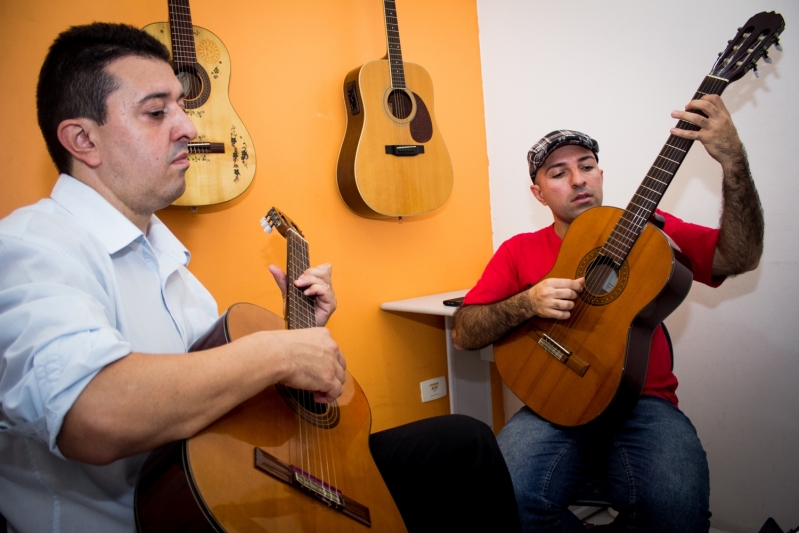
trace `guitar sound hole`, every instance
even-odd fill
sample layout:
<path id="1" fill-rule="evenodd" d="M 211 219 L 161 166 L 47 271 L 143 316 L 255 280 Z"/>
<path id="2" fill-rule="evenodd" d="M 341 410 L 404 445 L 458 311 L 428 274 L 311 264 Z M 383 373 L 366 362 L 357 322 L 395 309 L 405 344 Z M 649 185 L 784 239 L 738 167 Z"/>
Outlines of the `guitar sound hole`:
<path id="1" fill-rule="evenodd" d="M 188 68 L 186 71 L 178 72 L 177 76 L 183 88 L 186 100 L 195 100 L 202 92 L 202 81 L 193 70 L 189 71 Z"/>
<path id="2" fill-rule="evenodd" d="M 413 105 L 409 96 L 404 90 L 395 89 L 388 95 L 388 105 L 390 113 L 396 118 L 401 120 L 407 118 L 411 113 Z"/>
<path id="3" fill-rule="evenodd" d="M 618 272 L 612 260 L 601 255 L 592 262 L 587 271 L 585 288 L 592 294 L 598 296 L 602 296 L 611 292 L 617 285 L 619 278 Z"/>
<path id="4" fill-rule="evenodd" d="M 318 403 L 314 401 L 314 395 L 310 392 L 289 387 L 285 388 L 291 396 L 297 403 L 301 407 L 305 410 L 316 415 L 324 414 L 328 408 L 328 404 Z"/>
<path id="5" fill-rule="evenodd" d="M 276 384 L 275 387 L 282 398 L 297 415 L 304 421 L 322 429 L 331 429 L 337 426 L 340 420 L 340 410 L 337 401 L 327 404 L 314 402 L 313 393 L 303 390 L 296 389 L 280 384 Z"/>
<path id="6" fill-rule="evenodd" d="M 184 93 L 184 100 L 186 109 L 195 109 L 200 107 L 207 101 L 210 94 L 210 79 L 204 68 L 198 63 L 192 64 L 180 64 L 176 69 L 175 73 L 182 86 Z"/>

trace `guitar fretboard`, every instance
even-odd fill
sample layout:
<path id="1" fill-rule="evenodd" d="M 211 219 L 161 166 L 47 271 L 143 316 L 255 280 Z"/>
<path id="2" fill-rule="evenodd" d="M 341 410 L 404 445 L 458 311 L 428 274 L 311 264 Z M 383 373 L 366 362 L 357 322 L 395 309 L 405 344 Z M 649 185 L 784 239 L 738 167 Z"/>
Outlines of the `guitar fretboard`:
<path id="1" fill-rule="evenodd" d="M 169 18 L 173 57 L 176 67 L 184 65 L 192 65 L 197 62 L 193 29 L 189 4 L 189 0 L 169 0 Z"/>
<path id="2" fill-rule="evenodd" d="M 601 254 L 613 260 L 617 268 L 622 264 L 645 227 L 647 222 L 659 204 L 665 192 L 694 142 L 671 134 L 615 227 L 604 244 Z M 720 95 L 730 82 L 726 79 L 711 75 L 707 75 L 692 99 L 698 99 L 707 94 Z M 680 119 L 677 124 L 677 128 L 696 131 L 701 128 Z"/>
<path id="3" fill-rule="evenodd" d="M 315 310 L 315 298 L 303 295 L 303 289 L 294 286 L 294 281 L 310 266 L 308 244 L 306 240 L 294 229 L 290 228 L 286 232 L 287 246 L 287 293 L 286 318 L 288 325 L 288 329 L 298 329 L 316 327 Z"/>
<path id="4" fill-rule="evenodd" d="M 393 88 L 405 88 L 405 81 L 397 17 L 396 6 L 394 0 L 384 0 L 384 12 L 387 40 L 387 46 L 390 66 L 391 84 Z"/>

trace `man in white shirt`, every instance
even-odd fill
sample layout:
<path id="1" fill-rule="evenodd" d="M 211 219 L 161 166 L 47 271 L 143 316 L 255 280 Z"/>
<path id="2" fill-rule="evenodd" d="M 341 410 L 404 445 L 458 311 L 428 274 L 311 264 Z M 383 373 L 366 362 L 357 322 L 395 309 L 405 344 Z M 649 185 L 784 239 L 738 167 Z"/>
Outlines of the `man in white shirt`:
<path id="1" fill-rule="evenodd" d="M 147 452 L 162 445 L 191 436 L 267 386 L 278 383 L 314 392 L 317 401 L 333 401 L 341 394 L 347 363 L 325 326 L 336 305 L 329 264 L 309 269 L 294 282 L 316 300 L 316 328 L 258 332 L 220 347 L 189 354 L 186 350 L 218 319 L 215 299 L 186 268 L 190 254 L 153 213 L 175 201 L 185 190 L 184 175 L 189 166 L 187 144 L 197 133 L 184 110 L 184 92 L 169 63 L 168 51 L 153 38 L 131 26 L 97 23 L 72 28 L 57 37 L 42 67 L 37 92 L 39 124 L 60 175 L 50 198 L 17 210 L 0 223 L 0 420 L 0 512 L 8 519 L 10 531 L 131 531 L 133 527 L 133 486 Z M 498 484 L 487 487 L 515 511 L 509 475 L 490 431 L 453 418 L 454 432 L 488 441 L 478 476 L 467 465 L 454 467 L 477 480 L 487 471 Z M 392 455 L 402 448 L 397 437 L 380 439 L 372 440 L 372 452 Z M 413 474 L 393 463 L 400 479 Z M 411 432 L 442 441 L 427 429 Z M 286 284 L 282 271 L 272 269 L 278 283 Z M 458 456 L 441 446 L 441 454 Z M 402 452 L 414 459 L 406 445 Z"/>

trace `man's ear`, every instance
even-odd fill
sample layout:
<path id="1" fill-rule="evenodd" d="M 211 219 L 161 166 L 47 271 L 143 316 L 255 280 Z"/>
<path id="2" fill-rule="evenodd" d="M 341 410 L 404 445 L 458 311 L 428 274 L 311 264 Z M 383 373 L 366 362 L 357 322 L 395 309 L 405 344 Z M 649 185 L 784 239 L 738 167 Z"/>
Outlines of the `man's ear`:
<path id="1" fill-rule="evenodd" d="M 540 187 L 536 184 L 531 184 L 530 189 L 535 198 L 544 206 L 548 205 L 541 192 L 541 191 Z"/>
<path id="2" fill-rule="evenodd" d="M 57 131 L 58 138 L 63 147 L 76 159 L 91 168 L 97 168 L 101 163 L 101 158 L 98 149 L 94 142 L 94 137 L 97 126 L 95 122 L 87 118 L 76 118 L 62 121 L 59 125 Z"/>

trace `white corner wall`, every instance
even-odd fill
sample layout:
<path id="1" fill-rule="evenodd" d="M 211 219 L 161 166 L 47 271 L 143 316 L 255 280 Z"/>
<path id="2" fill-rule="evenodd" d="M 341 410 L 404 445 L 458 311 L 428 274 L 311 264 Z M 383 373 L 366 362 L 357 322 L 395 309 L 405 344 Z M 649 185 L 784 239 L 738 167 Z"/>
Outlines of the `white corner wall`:
<path id="1" fill-rule="evenodd" d="M 605 204 L 624 208 L 676 123 L 669 113 L 685 106 L 736 29 L 757 12 L 775 10 L 786 18 L 782 52 L 771 50 L 772 66 L 761 62 L 759 80 L 751 73 L 728 87 L 723 96 L 746 146 L 766 217 L 766 245 L 763 259 L 757 271 L 729 280 L 715 290 L 696 284 L 686 302 L 667 320 L 675 345 L 680 406 L 694 422 L 708 455 L 711 472 L 711 505 L 713 526 L 734 533 L 756 532 L 770 515 L 785 529 L 799 526 L 799 329 L 797 306 L 799 283 L 794 275 L 799 261 L 799 166 L 795 151 L 799 143 L 799 1 L 707 0 L 605 1 L 477 0 L 488 142 L 491 204 L 495 248 L 510 236 L 551 224 L 551 215 L 529 195 L 525 154 L 533 142 L 553 129 L 580 129 L 599 140 L 600 166 L 605 172 Z M 720 169 L 698 143 L 692 150 L 660 207 L 687 220 L 715 227 L 720 210 Z"/>

